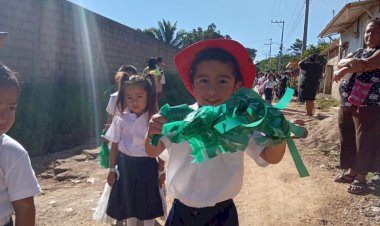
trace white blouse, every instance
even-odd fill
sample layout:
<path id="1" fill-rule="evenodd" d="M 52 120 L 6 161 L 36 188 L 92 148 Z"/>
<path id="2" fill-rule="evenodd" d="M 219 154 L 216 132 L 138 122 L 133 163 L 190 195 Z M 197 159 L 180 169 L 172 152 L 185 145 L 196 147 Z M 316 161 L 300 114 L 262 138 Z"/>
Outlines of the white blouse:
<path id="1" fill-rule="evenodd" d="M 129 156 L 136 157 L 147 157 L 148 155 L 146 154 L 145 147 L 144 139 L 147 133 L 148 127 L 148 114 L 147 112 L 138 117 L 133 113 L 128 110 L 123 113 L 123 114 L 115 116 L 110 127 L 104 137 L 111 142 L 118 143 L 118 147 L 119 151 Z"/>

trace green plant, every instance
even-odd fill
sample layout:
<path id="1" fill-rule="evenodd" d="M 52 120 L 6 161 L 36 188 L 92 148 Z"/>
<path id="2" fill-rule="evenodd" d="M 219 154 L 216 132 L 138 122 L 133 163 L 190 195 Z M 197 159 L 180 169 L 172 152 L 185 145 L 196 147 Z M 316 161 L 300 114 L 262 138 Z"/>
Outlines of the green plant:
<path id="1" fill-rule="evenodd" d="M 161 99 L 160 100 L 159 105 L 161 106 L 167 103 L 172 106 L 183 104 L 192 104 L 196 101 L 194 99 L 184 86 L 178 74 L 174 73 L 165 73 L 166 84 L 163 87 L 163 95 Z"/>
<path id="2" fill-rule="evenodd" d="M 28 151 L 32 155 L 40 155 L 65 149 L 74 147 L 85 142 L 89 139 L 99 136 L 98 125 L 102 126 L 105 118 L 105 113 L 104 109 L 108 99 L 108 95 L 104 95 L 105 86 L 106 82 L 102 83 L 95 88 L 96 92 L 92 94 L 91 87 L 82 80 L 66 80 L 62 79 L 52 79 L 41 81 L 38 85 L 24 84 L 17 110 L 15 123 L 8 134 L 19 141 Z M 94 95 L 99 98 L 93 98 Z"/>
<path id="3" fill-rule="evenodd" d="M 328 111 L 330 107 L 335 107 L 339 106 L 339 101 L 334 99 L 317 99 L 315 102 L 317 106 L 317 108 L 321 110 L 322 111 Z"/>

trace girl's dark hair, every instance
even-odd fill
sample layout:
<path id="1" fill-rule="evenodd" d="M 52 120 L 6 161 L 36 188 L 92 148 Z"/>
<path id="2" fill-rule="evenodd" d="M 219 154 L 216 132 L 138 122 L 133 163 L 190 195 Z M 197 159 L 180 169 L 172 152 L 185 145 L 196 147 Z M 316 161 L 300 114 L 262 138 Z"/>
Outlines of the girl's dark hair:
<path id="1" fill-rule="evenodd" d="M 157 57 L 156 60 L 156 64 L 161 63 L 163 60 L 163 58 L 161 57 Z"/>
<path id="2" fill-rule="evenodd" d="M 210 48 L 202 51 L 198 53 L 192 63 L 190 72 L 190 76 L 191 84 L 193 84 L 196 71 L 196 68 L 201 62 L 211 60 L 216 60 L 221 62 L 222 63 L 227 64 L 230 63 L 233 69 L 233 74 L 235 78 L 235 82 L 243 81 L 242 80 L 241 71 L 240 73 L 239 65 L 234 57 L 229 53 L 219 48 Z"/>
<path id="3" fill-rule="evenodd" d="M 129 75 L 136 74 L 137 74 L 137 68 L 132 65 L 121 65 L 117 72 L 116 72 L 114 77 L 117 90 L 118 89 L 119 89 L 120 84 L 120 80 L 124 73 L 128 73 Z"/>
<path id="4" fill-rule="evenodd" d="M 149 118 L 158 111 L 156 101 L 156 95 L 154 83 L 154 78 L 150 75 L 134 75 L 130 76 L 126 73 L 121 77 L 120 84 L 120 88 L 118 94 L 117 101 L 116 105 L 121 113 L 125 111 L 126 107 L 125 100 L 125 91 L 129 88 L 127 87 L 136 86 L 141 86 L 147 93 L 147 105 L 145 110 L 149 112 Z"/>
<path id="5" fill-rule="evenodd" d="M 0 61 L 0 86 L 4 87 L 5 86 L 12 86 L 16 88 L 17 89 L 17 93 L 19 94 L 21 90 L 18 79 L 18 74 L 5 65 L 4 63 Z"/>
<path id="6" fill-rule="evenodd" d="M 378 17 L 371 19 L 370 19 L 367 24 L 367 25 L 371 23 L 374 23 L 375 26 L 380 27 L 380 18 L 376 18 Z"/>
<path id="7" fill-rule="evenodd" d="M 155 58 L 154 57 L 150 57 L 152 58 L 149 58 L 148 63 L 149 70 L 153 70 L 156 69 L 156 65 L 157 63 Z"/>

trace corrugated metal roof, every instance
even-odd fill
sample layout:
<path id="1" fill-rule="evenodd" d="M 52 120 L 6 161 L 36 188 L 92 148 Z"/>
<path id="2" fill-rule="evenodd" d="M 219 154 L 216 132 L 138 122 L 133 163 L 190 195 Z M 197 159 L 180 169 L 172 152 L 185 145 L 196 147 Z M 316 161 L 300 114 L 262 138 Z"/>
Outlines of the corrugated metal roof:
<path id="1" fill-rule="evenodd" d="M 367 11 L 369 11 L 370 8 L 380 4 L 380 0 L 369 0 L 365 1 L 362 1 L 349 3 L 344 6 L 340 11 L 329 23 L 322 31 L 319 35 L 319 37 L 324 37 L 333 34 L 337 33 L 341 33 L 349 28 L 353 22 L 357 20 L 361 15 Z"/>

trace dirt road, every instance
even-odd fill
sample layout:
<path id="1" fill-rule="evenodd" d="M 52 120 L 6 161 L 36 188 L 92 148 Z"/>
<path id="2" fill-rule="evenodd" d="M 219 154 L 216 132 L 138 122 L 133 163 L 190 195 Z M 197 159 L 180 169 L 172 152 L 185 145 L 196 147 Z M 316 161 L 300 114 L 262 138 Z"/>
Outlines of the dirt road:
<path id="1" fill-rule="evenodd" d="M 253 161 L 248 158 L 245 159 L 245 172 L 243 188 L 241 192 L 235 199 L 239 214 L 240 226 L 260 225 L 380 225 L 380 188 L 370 187 L 367 193 L 362 196 L 352 195 L 346 192 L 347 185 L 333 183 L 331 179 L 340 172 L 337 168 L 336 149 L 338 142 L 336 124 L 336 115 L 334 111 L 318 113 L 318 117 L 303 116 L 301 107 L 293 104 L 283 112 L 290 121 L 298 120 L 309 129 L 309 137 L 296 142 L 311 176 L 306 178 L 299 178 L 289 153 L 289 151 L 281 163 L 263 168 L 256 166 Z M 101 169 L 96 161 L 97 149 L 87 149 L 79 147 L 74 150 L 32 159 L 36 171 L 43 190 L 42 194 L 36 197 L 37 213 L 37 226 L 60 226 L 97 225 L 92 220 L 92 212 L 104 187 L 107 170 Z M 158 220 L 157 225 L 163 225 L 162 221 Z M 167 197 L 170 208 L 171 197 Z"/>

